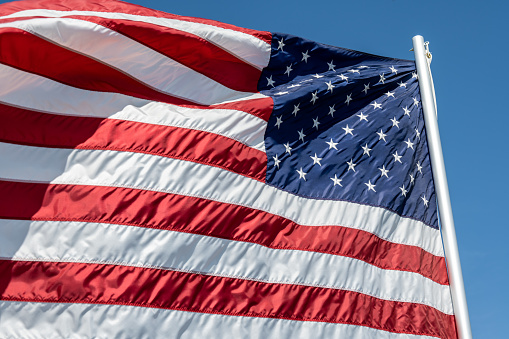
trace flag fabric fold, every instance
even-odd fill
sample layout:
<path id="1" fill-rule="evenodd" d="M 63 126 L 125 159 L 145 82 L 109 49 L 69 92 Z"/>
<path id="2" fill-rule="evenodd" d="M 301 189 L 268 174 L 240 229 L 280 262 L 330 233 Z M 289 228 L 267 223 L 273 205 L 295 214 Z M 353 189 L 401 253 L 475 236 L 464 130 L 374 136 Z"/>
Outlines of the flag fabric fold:
<path id="1" fill-rule="evenodd" d="M 249 30 L 210 20 L 173 15 L 118 1 L 20 1 L 0 5 L 0 337 L 219 338 L 230 336 L 249 338 L 457 338 L 456 332 L 415 65 L 413 61 L 388 58 L 326 45 L 286 34 Z"/>

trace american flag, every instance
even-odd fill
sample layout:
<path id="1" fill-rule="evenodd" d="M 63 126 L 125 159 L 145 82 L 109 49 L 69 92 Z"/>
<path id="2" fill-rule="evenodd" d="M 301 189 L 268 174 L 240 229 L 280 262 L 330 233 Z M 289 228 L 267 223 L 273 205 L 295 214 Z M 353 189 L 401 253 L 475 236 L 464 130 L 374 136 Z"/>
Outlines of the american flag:
<path id="1" fill-rule="evenodd" d="M 324 45 L 286 34 L 256 31 L 208 20 L 173 15 L 117 1 L 52 0 L 14 2 L 0 7 L 0 338 L 88 337 L 93 338 L 457 338 L 442 243 L 415 63 Z"/>

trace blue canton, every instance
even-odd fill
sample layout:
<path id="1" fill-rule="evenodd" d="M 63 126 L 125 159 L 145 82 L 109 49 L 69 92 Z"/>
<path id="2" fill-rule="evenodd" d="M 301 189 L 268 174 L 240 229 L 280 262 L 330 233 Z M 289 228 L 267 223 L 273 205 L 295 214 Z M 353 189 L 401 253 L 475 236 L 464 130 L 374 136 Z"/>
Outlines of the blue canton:
<path id="1" fill-rule="evenodd" d="M 437 207 L 415 65 L 413 61 L 387 58 L 321 44 L 284 34 L 273 34 L 270 64 L 263 70 L 259 85 L 260 92 L 274 99 L 274 111 L 270 118 L 265 136 L 265 142 L 268 161 L 266 179 L 267 183 L 294 194 L 310 198 L 347 201 L 386 208 L 402 216 L 419 220 L 434 228 L 438 228 Z"/>

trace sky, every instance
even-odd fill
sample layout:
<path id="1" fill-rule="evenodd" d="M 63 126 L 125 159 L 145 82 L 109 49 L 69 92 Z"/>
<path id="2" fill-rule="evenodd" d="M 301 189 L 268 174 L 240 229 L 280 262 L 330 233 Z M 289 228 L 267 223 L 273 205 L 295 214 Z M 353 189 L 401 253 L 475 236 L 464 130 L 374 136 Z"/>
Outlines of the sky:
<path id="1" fill-rule="evenodd" d="M 509 117 L 507 99 L 509 67 L 505 66 L 509 48 L 506 35 L 506 16 L 509 11 L 509 1 L 435 1 L 392 0 L 320 1 L 286 0 L 273 1 L 205 0 L 168 1 L 156 0 L 132 0 L 133 3 L 175 14 L 216 20 L 246 28 L 291 34 L 327 44 L 395 58 L 413 59 L 412 40 L 413 35 L 422 35 L 430 44 L 433 60 L 431 65 L 436 93 L 440 131 L 448 179 L 472 329 L 474 338 L 509 338 L 505 325 L 508 314 L 509 295 L 507 291 L 509 276 L 509 223 L 505 217 L 509 204 L 509 182 L 503 178 L 509 167 L 509 152 L 507 148 Z"/>

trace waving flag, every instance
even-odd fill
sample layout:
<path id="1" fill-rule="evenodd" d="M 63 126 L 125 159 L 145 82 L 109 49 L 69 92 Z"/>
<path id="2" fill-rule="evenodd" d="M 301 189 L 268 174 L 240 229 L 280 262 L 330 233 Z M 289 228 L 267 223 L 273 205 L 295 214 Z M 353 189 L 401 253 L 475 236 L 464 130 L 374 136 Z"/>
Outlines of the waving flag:
<path id="1" fill-rule="evenodd" d="M 209 20 L 177 16 L 117 1 L 54 0 L 15 2 L 0 7 L 0 337 L 202 338 L 457 338 L 437 215 L 437 210 L 415 64 L 411 61 L 387 58 L 325 45 L 284 34 L 248 30 Z"/>

